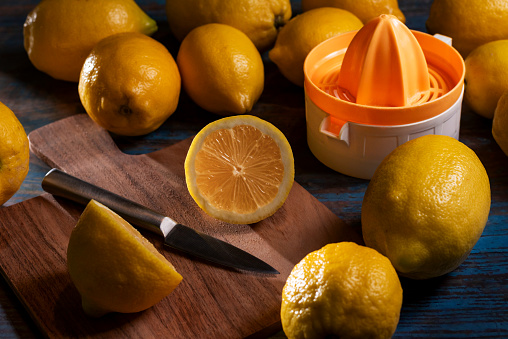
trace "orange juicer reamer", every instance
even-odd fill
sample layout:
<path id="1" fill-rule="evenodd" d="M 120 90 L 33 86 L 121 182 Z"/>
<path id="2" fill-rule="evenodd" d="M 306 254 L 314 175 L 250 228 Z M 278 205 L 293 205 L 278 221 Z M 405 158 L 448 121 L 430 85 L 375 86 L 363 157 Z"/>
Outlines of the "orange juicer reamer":
<path id="1" fill-rule="evenodd" d="M 426 134 L 450 135 L 458 140 L 465 68 L 463 59 L 451 45 L 451 39 L 440 35 L 433 36 L 409 29 L 393 15 L 382 15 L 367 23 L 362 29 L 333 37 L 316 46 L 308 55 L 304 63 L 307 139 L 311 152 L 325 165 L 344 174 L 369 180 L 385 156 L 402 143 Z"/>

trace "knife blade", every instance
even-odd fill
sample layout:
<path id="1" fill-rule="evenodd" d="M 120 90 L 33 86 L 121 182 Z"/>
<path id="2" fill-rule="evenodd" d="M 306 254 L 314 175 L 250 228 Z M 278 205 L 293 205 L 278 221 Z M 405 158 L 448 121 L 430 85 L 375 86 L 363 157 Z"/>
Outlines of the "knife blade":
<path id="1" fill-rule="evenodd" d="M 98 201 L 117 213 L 130 223 L 136 226 L 163 236 L 165 245 L 170 247 L 211 262 L 233 268 L 243 270 L 266 274 L 280 274 L 277 270 L 258 258 L 241 249 L 223 241 L 178 223 L 172 219 L 137 203 L 54 168 L 49 171 L 42 180 L 42 188 L 47 192 L 71 200 L 85 206 L 92 199 Z"/>

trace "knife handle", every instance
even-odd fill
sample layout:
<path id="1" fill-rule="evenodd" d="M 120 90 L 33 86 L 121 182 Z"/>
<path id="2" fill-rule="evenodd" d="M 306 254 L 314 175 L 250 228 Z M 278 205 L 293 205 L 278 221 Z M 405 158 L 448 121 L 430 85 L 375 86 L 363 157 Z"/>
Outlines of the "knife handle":
<path id="1" fill-rule="evenodd" d="M 164 232 L 161 228 L 162 224 L 167 225 L 168 221 L 174 222 L 172 220 L 146 207 L 99 187 L 75 177 L 55 168 L 48 172 L 42 181 L 42 188 L 47 192 L 57 196 L 63 197 L 83 205 L 87 205 L 92 198 L 108 207 L 129 222 L 149 231 L 165 236 Z"/>

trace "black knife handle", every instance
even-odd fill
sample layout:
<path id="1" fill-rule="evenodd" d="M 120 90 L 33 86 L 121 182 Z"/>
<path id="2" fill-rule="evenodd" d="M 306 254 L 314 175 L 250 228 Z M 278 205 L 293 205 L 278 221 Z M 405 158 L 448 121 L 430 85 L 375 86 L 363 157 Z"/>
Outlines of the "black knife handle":
<path id="1" fill-rule="evenodd" d="M 42 182 L 42 188 L 47 192 L 57 196 L 63 197 L 86 206 L 92 198 L 108 207 L 129 222 L 150 231 L 164 236 L 160 226 L 164 216 L 148 208 L 109 191 L 94 185 L 54 168 L 47 173 Z"/>

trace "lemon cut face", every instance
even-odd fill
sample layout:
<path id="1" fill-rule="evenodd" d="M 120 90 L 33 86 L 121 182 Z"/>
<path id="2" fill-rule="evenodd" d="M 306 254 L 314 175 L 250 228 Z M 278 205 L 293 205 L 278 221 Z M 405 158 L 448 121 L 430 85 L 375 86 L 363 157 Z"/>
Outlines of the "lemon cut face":
<path id="1" fill-rule="evenodd" d="M 273 125 L 254 116 L 241 115 L 221 119 L 209 124 L 196 135 L 189 149 L 185 163 L 185 170 L 187 186 L 191 195 L 199 206 L 207 213 L 216 218 L 230 223 L 241 224 L 255 223 L 272 215 L 282 206 L 290 191 L 294 180 L 294 161 L 291 148 L 285 136 Z"/>
<path id="2" fill-rule="evenodd" d="M 130 313 L 142 311 L 156 304 L 174 290 L 182 280 L 182 277 L 168 260 L 147 240 L 125 220 L 105 206 L 93 200 L 86 207 L 71 234 L 67 252 L 67 266 L 72 280 L 81 296 L 83 309 L 86 314 L 92 317 L 99 317 L 109 312 Z"/>

